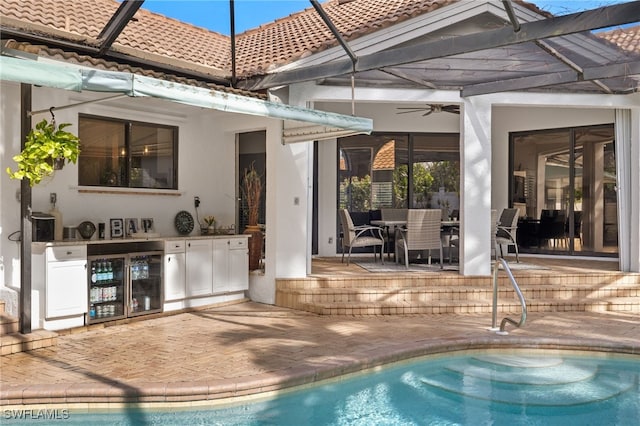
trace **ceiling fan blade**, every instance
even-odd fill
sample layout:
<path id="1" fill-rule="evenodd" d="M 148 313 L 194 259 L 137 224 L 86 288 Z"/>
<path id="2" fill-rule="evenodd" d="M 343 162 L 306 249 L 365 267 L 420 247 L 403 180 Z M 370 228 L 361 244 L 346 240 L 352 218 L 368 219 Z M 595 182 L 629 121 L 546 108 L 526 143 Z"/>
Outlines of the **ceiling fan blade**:
<path id="1" fill-rule="evenodd" d="M 406 111 L 400 111 L 396 113 L 399 114 L 404 114 L 409 113 L 420 112 L 425 110 L 425 108 L 411 108 L 413 109 L 405 108 L 397 108 L 400 109 L 406 109 Z"/>

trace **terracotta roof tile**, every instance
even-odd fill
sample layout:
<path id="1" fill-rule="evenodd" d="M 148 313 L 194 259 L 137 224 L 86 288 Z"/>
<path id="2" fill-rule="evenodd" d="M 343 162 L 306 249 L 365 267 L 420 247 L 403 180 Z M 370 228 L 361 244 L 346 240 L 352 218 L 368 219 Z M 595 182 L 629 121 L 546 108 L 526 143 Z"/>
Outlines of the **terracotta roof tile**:
<path id="1" fill-rule="evenodd" d="M 150 58 L 179 68 L 193 70 L 214 76 L 228 78 L 231 74 L 231 50 L 229 37 L 142 9 L 140 9 L 115 41 L 111 49 L 138 58 Z M 236 50 L 237 73 L 240 77 L 261 74 L 269 70 L 337 45 L 337 41 L 315 10 L 311 7 L 238 35 Z M 0 5 L 2 24 L 31 33 L 96 46 L 98 35 L 119 6 L 117 0 L 1 0 Z M 329 0 L 320 4 L 346 41 L 350 41 L 414 17 L 448 5 L 459 0 Z M 629 40 L 621 35 L 611 35 L 613 42 L 637 49 L 637 30 Z M 549 16 L 534 5 L 520 0 L 515 0 L 540 14 Z"/>
<path id="2" fill-rule="evenodd" d="M 231 50 L 229 37 L 142 9 L 141 8 L 112 45 L 114 50 L 131 49 L 146 54 L 159 55 L 224 71 L 228 77 L 231 73 Z M 237 36 L 237 67 L 239 75 L 261 73 L 270 68 L 284 64 L 336 45 L 337 41 L 314 9 L 311 7 Z M 0 4 L 0 15 L 22 21 L 33 31 L 39 29 L 46 33 L 47 29 L 67 32 L 74 39 L 82 36 L 87 44 L 96 45 L 98 35 L 120 4 L 114 0 L 4 0 Z M 321 5 L 346 40 L 350 40 L 459 0 L 355 0 L 348 2 L 341 0 L 329 0 Z"/>
<path id="3" fill-rule="evenodd" d="M 395 140 L 391 140 L 381 147 L 375 156 L 373 166 L 373 170 L 394 170 L 396 162 L 395 161 Z"/>
<path id="4" fill-rule="evenodd" d="M 338 45 L 338 42 L 316 11 L 311 7 L 302 11 L 277 20 L 241 34 L 237 38 L 238 51 L 243 53 L 237 60 L 238 74 L 261 74 L 273 68 Z M 434 10 L 459 0 L 354 0 L 347 2 L 343 0 L 330 0 L 321 4 L 321 6 L 345 40 L 349 41 L 416 16 Z"/>
<path id="5" fill-rule="evenodd" d="M 222 70 L 228 75 L 228 67 L 230 51 L 230 38 L 226 36 L 142 9 L 140 9 L 119 36 L 113 46 L 114 51 L 122 47 L 202 65 Z M 30 25 L 65 31 L 86 37 L 88 44 L 95 45 L 101 31 L 118 8 L 119 4 L 116 0 L 3 0 L 0 4 L 0 14 L 4 17 L 18 19 Z"/>
<path id="6" fill-rule="evenodd" d="M 13 40 L 3 41 L 2 46 L 10 49 L 23 51 L 36 55 L 92 68 L 111 71 L 127 72 L 135 74 L 193 86 L 202 87 L 222 92 L 229 93 L 266 100 L 267 95 L 257 92 L 252 92 L 200 81 L 170 74 L 119 63 L 89 56 L 65 51 L 61 49 L 35 45 L 23 42 L 17 42 Z"/>
<path id="7" fill-rule="evenodd" d="M 626 51 L 640 53 L 640 25 L 631 27 L 621 28 L 609 31 L 596 33 L 596 35 L 615 44 Z"/>

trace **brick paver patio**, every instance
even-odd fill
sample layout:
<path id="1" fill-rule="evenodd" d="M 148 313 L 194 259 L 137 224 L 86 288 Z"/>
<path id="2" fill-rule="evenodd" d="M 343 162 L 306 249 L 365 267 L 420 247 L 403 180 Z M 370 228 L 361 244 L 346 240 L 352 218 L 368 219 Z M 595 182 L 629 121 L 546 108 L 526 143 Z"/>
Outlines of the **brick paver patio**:
<path id="1" fill-rule="evenodd" d="M 491 314 L 355 317 L 322 316 L 250 302 L 246 302 L 59 336 L 57 346 L 2 356 L 0 397 L 2 405 L 16 404 L 142 401 L 155 402 L 188 401 L 239 396 L 305 383 L 416 355 L 481 347 L 510 347 L 514 346 L 581 349 L 596 348 L 640 355 L 640 319 L 637 314 L 560 312 L 530 314 L 523 329 L 508 328 L 509 336 L 499 336 L 489 331 Z"/>

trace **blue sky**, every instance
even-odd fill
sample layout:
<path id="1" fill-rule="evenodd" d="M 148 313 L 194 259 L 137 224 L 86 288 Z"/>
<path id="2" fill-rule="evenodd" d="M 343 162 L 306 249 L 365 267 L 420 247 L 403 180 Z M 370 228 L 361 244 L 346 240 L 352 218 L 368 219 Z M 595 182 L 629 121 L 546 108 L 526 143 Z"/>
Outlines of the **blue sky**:
<path id="1" fill-rule="evenodd" d="M 230 35 L 229 0 L 145 0 L 142 8 L 227 35 Z M 236 34 L 250 29 L 258 27 L 262 24 L 267 23 L 312 6 L 308 0 L 235 0 L 235 20 Z M 557 16 L 596 8 L 624 2 L 623 0 L 528 0 L 533 3 Z M 321 4 L 325 0 L 320 0 Z"/>

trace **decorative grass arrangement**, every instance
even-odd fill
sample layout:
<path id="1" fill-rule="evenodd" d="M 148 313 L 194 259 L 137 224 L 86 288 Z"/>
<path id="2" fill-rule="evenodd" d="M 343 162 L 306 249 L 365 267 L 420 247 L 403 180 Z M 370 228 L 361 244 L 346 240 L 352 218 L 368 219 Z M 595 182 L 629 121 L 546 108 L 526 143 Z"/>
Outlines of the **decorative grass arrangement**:
<path id="1" fill-rule="evenodd" d="M 245 169 L 244 173 L 242 191 L 247 203 L 248 211 L 248 226 L 255 226 L 258 224 L 259 216 L 259 210 L 262 191 L 262 186 L 261 177 L 255 169 L 254 163 L 252 162 L 250 167 Z"/>

